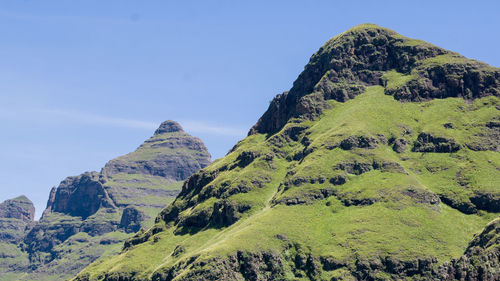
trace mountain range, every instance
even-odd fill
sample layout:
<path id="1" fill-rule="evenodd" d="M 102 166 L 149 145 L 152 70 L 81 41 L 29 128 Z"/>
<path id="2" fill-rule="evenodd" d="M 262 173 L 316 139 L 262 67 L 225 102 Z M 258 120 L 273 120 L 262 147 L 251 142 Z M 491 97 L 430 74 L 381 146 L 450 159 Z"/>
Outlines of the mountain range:
<path id="1" fill-rule="evenodd" d="M 420 40 L 408 38 L 389 29 L 372 24 L 362 24 L 330 39 L 314 53 L 289 91 L 277 95 L 246 137 L 235 145 L 226 156 L 210 163 L 210 156 L 202 142 L 184 132 L 177 122 L 167 121 L 134 152 L 112 160 L 100 171 L 67 178 L 51 191 L 46 209 L 40 221 L 35 221 L 33 204 L 24 196 L 5 201 L 0 206 L 0 276 L 5 280 L 143 281 L 234 280 L 480 280 L 500 280 L 500 69 Z"/>
<path id="2" fill-rule="evenodd" d="M 33 204 L 24 196 L 5 201 L 0 206 L 0 223 L 2 227 L 0 231 L 0 280 L 67 280 L 95 260 L 119 252 L 125 239 L 132 233 L 149 228 L 154 222 L 154 218 L 158 212 L 172 201 L 179 192 L 182 181 L 192 174 L 210 163 L 210 155 L 202 141 L 187 134 L 176 121 L 166 121 L 161 124 L 152 137 L 147 140 L 133 152 L 109 161 L 100 172 L 86 172 L 80 175 L 68 177 L 51 190 L 46 208 L 40 220 L 35 222 Z"/>

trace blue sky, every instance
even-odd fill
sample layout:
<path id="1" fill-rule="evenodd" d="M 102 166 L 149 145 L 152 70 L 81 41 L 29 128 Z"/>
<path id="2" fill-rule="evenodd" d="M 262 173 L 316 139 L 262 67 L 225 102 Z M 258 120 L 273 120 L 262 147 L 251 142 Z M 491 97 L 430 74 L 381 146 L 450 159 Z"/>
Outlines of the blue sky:
<path id="1" fill-rule="evenodd" d="M 24 194 L 34 201 L 39 216 L 44 209 L 50 188 L 68 176 L 99 169 L 110 159 L 132 151 L 153 133 L 154 129 L 165 119 L 178 120 L 188 132 L 203 139 L 214 159 L 223 156 L 248 130 L 266 109 L 270 100 L 277 94 L 288 90 L 312 54 L 329 38 L 355 25 L 369 22 L 393 29 L 406 36 L 421 39 L 499 67 L 500 63 L 500 26 L 498 1 L 349 1 L 247 1 L 0 1 L 0 133 L 0 201 Z"/>

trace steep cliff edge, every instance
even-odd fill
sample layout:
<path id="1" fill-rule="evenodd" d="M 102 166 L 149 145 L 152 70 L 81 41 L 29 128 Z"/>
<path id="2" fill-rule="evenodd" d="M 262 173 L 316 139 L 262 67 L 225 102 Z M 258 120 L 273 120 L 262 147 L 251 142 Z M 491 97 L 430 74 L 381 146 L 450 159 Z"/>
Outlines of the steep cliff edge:
<path id="1" fill-rule="evenodd" d="M 500 213 L 500 125 L 500 69 L 472 60 L 422 41 L 406 38 L 390 30 L 369 24 L 353 28 L 331 39 L 314 55 L 289 92 L 277 96 L 246 138 L 238 143 L 229 154 L 188 178 L 174 202 L 160 212 L 153 227 L 127 240 L 122 253 L 92 264 L 80 273 L 75 280 L 315 280 L 438 280 L 443 278 L 469 280 L 498 280 L 498 258 L 497 219 Z"/>
<path id="2" fill-rule="evenodd" d="M 164 121 L 151 138 L 147 140 L 133 152 L 109 161 L 100 172 L 86 172 L 80 175 L 68 177 L 50 191 L 47 207 L 39 221 L 30 224 L 30 228 L 20 234 L 13 246 L 24 259 L 18 266 L 7 268 L 0 279 L 13 280 L 66 280 L 99 257 L 119 252 L 124 241 L 130 234 L 152 226 L 154 216 L 164 207 L 173 200 L 180 190 L 181 181 L 210 163 L 210 155 L 201 140 L 187 134 L 176 121 Z M 33 214 L 18 211 L 15 216 L 33 220 Z M 0 207 L 0 215 L 3 215 L 3 203 Z"/>

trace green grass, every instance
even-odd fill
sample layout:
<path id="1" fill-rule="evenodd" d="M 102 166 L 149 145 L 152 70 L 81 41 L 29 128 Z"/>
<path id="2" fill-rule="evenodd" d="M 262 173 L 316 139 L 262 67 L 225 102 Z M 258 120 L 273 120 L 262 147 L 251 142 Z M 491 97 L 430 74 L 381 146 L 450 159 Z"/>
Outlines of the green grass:
<path id="1" fill-rule="evenodd" d="M 314 256 L 331 256 L 351 264 L 357 257 L 372 258 L 389 255 L 402 260 L 410 260 L 432 256 L 443 262 L 460 256 L 475 233 L 499 214 L 480 213 L 475 215 L 466 215 L 442 203 L 435 209 L 401 194 L 409 187 L 437 194 L 454 192 L 465 200 L 472 190 L 480 190 L 498 193 L 500 157 L 495 151 L 475 152 L 464 148 L 456 154 L 442 153 L 419 153 L 411 152 L 411 145 L 421 131 L 455 139 L 462 144 L 468 141 L 475 124 L 486 122 L 499 114 L 493 108 L 500 101 L 495 97 L 480 99 L 471 104 L 462 99 L 451 98 L 420 103 L 401 103 L 384 94 L 384 88 L 374 85 L 361 95 L 344 103 L 331 102 L 332 108 L 324 112 L 318 121 L 304 121 L 313 152 L 301 161 L 287 161 L 283 158 L 273 160 L 273 168 L 260 157 L 246 167 L 223 171 L 210 185 L 221 188 L 225 181 L 229 186 L 257 176 L 267 175 L 273 179 L 262 188 L 254 188 L 250 192 L 233 195 L 229 199 L 252 205 L 252 209 L 233 225 L 221 229 L 207 228 L 193 234 L 175 235 L 175 226 L 156 235 L 158 239 L 152 239 L 125 252 L 93 264 L 83 272 L 94 279 L 100 279 L 102 272 L 139 272 L 138 278 L 149 279 L 154 272 L 165 270 L 196 255 L 200 261 L 216 257 L 234 255 L 237 250 L 282 252 L 286 244 L 275 236 L 281 233 L 297 244 L 305 246 Z M 354 198 L 378 198 L 378 202 L 368 206 L 345 206 L 334 196 L 305 205 L 272 205 L 272 200 L 284 197 L 304 196 L 308 193 L 329 186 L 328 182 L 312 184 L 308 183 L 283 191 L 279 189 L 281 183 L 291 177 L 330 177 L 338 172 L 333 168 L 339 163 L 350 161 L 369 162 L 374 161 L 399 163 L 404 169 L 404 173 L 374 170 L 358 176 L 349 174 L 347 183 L 336 187 L 340 194 Z M 379 147 L 371 150 L 357 149 L 346 151 L 339 148 L 328 150 L 325 144 L 334 144 L 351 135 L 398 137 L 410 127 L 412 133 L 406 136 L 410 149 L 399 155 L 386 144 L 379 143 Z M 270 140 L 261 135 L 252 135 L 239 143 L 235 151 L 205 169 L 214 171 L 232 163 L 242 151 L 257 151 L 263 155 L 271 151 Z M 281 148 L 285 155 L 291 155 L 304 149 L 304 145 L 293 141 Z M 409 78 L 390 71 L 384 77 L 393 83 L 403 83 Z M 212 198 L 180 214 L 188 215 L 196 210 L 210 207 L 216 199 Z M 456 173 L 460 168 L 468 179 L 469 187 L 460 186 L 456 181 Z M 187 250 L 175 258 L 171 254 L 179 244 Z M 445 122 L 453 122 L 455 130 L 443 128 Z M 328 276 L 343 274 L 341 270 L 324 274 Z M 294 175 L 285 175 L 291 170 L 295 171 Z"/>
<path id="2" fill-rule="evenodd" d="M 405 75 L 393 70 L 394 71 L 389 71 L 385 73 L 382 77 L 386 82 L 386 88 L 389 89 L 396 89 L 405 85 L 410 81 L 417 78 L 413 75 Z"/>
<path id="3" fill-rule="evenodd" d="M 105 188 L 113 195 L 113 199 L 117 204 L 124 205 L 138 205 L 163 207 L 167 205 L 175 195 L 182 187 L 182 181 L 174 182 L 171 180 L 163 177 L 144 174 L 136 174 L 116 173 L 110 180 L 105 183 Z M 169 197 L 168 194 L 172 194 Z"/>
<path id="4" fill-rule="evenodd" d="M 3 258 L 0 261 L 0 275 L 2 280 L 9 281 L 20 280 L 25 273 L 19 272 L 8 272 L 7 269 L 11 267 L 19 267 L 21 268 L 27 266 L 29 263 L 28 254 L 22 251 L 17 245 L 9 243 L 0 242 L 0 254 Z"/>
<path id="5" fill-rule="evenodd" d="M 421 65 L 427 67 L 435 65 L 451 64 L 455 63 L 464 64 L 469 64 L 472 62 L 479 63 L 479 62 L 468 59 L 456 53 L 448 53 L 450 54 L 446 54 L 440 55 L 426 59 L 421 62 Z"/>

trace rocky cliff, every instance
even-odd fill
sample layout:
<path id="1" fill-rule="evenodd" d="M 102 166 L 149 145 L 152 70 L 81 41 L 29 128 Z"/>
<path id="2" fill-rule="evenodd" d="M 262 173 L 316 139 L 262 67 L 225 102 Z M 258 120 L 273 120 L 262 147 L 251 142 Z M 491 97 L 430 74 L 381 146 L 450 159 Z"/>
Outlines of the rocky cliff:
<path id="1" fill-rule="evenodd" d="M 500 157 L 499 150 L 500 94 L 500 69 L 472 60 L 422 41 L 404 37 L 391 30 L 369 24 L 355 27 L 329 40 L 311 58 L 289 92 L 278 95 L 245 139 L 236 144 L 228 155 L 188 178 L 174 202 L 160 212 L 153 227 L 127 240 L 121 253 L 91 265 L 79 274 L 74 280 L 401 280 L 498 280 L 498 218 L 500 211 Z"/>
<path id="2" fill-rule="evenodd" d="M 154 215 L 174 199 L 179 192 L 181 181 L 210 163 L 210 156 L 202 141 L 187 134 L 176 121 L 166 121 L 161 124 L 152 137 L 144 142 L 136 151 L 109 161 L 100 172 L 86 172 L 80 175 L 68 177 L 50 191 L 47 207 L 43 213 L 42 218 L 36 223 L 32 222 L 34 209 L 19 204 L 13 205 L 7 201 L 0 206 L 0 216 L 13 217 L 31 222 L 28 228 L 17 236 L 13 249 L 18 251 L 23 259 L 15 268 L 7 268 L 0 279 L 13 280 L 66 280 L 96 259 L 119 251 L 126 237 L 142 228 L 146 229 L 153 224 Z"/>
<path id="3" fill-rule="evenodd" d="M 11 219 L 16 219 L 20 220 L 24 222 L 34 222 L 34 215 L 35 211 L 33 203 L 24 195 L 11 199 L 5 201 L 0 204 L 0 218 Z"/>
<path id="4" fill-rule="evenodd" d="M 25 234 L 25 232 L 33 224 L 35 211 L 33 203 L 25 196 L 21 196 L 7 200 L 0 204 L 0 242 L 14 243 L 20 241 Z"/>

